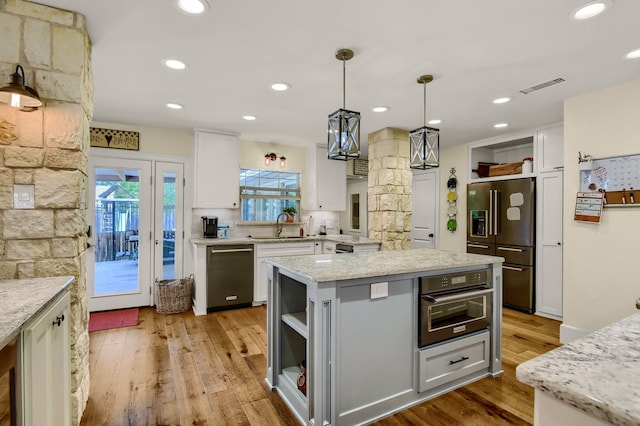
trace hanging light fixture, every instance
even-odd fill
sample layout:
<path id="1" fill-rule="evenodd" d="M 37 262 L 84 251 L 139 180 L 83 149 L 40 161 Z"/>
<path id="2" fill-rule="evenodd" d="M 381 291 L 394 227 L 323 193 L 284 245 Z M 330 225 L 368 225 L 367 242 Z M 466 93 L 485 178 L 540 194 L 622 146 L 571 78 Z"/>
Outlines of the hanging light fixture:
<path id="1" fill-rule="evenodd" d="M 346 61 L 351 59 L 354 55 L 353 51 L 349 49 L 338 49 L 335 55 L 337 59 L 342 61 L 343 65 L 343 107 L 328 116 L 328 159 L 345 160 L 352 158 L 359 158 L 360 154 L 360 113 L 345 109 L 346 88 L 345 84 L 346 76 Z"/>
<path id="2" fill-rule="evenodd" d="M 426 84 L 433 80 L 433 75 L 425 75 L 418 77 L 417 82 L 423 85 L 424 95 L 424 112 L 423 127 L 411 131 L 409 136 L 410 146 L 410 168 L 419 169 L 435 168 L 439 166 L 439 129 L 426 126 Z"/>
<path id="3" fill-rule="evenodd" d="M 21 65 L 17 64 L 15 73 L 11 74 L 9 84 L 1 88 L 0 89 L 0 102 L 4 102 L 10 104 L 12 107 L 19 108 L 23 111 L 29 112 L 34 110 L 43 105 L 36 90 L 24 84 L 25 79 L 24 71 Z"/>

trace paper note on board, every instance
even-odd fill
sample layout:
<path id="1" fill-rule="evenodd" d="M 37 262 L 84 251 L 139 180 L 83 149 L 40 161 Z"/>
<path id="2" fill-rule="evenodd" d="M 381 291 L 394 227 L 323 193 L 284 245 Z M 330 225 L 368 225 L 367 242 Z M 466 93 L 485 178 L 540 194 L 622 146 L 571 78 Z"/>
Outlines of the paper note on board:
<path id="1" fill-rule="evenodd" d="M 511 221 L 517 221 L 521 220 L 520 208 L 516 207 L 508 207 L 506 211 L 507 215 L 507 219 Z"/>
<path id="2" fill-rule="evenodd" d="M 523 193 L 519 192 L 517 193 L 512 193 L 510 196 L 510 205 L 513 207 L 518 207 L 523 205 L 524 203 L 524 197 Z"/>

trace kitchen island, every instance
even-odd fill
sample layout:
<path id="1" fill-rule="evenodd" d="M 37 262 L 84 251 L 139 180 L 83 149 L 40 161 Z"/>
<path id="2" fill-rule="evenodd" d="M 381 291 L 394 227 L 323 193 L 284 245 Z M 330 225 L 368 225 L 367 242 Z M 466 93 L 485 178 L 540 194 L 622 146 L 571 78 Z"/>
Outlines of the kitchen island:
<path id="1" fill-rule="evenodd" d="M 516 371 L 518 380 L 535 388 L 535 410 L 534 417 L 536 425 L 560 425 L 579 424 L 585 426 L 606 425 L 610 424 L 623 426 L 640 425 L 640 419 L 640 360 L 640 312 L 519 365 Z"/>
<path id="2" fill-rule="evenodd" d="M 325 255 L 280 257 L 267 260 L 268 289 L 267 320 L 268 350 L 267 383 L 277 390 L 303 425 L 347 425 L 366 424 L 480 379 L 502 374 L 501 355 L 502 257 L 497 257 L 428 249 Z M 484 271 L 493 287 L 486 313 L 490 321 L 485 329 L 422 347 L 418 344 L 418 336 L 425 324 L 420 318 L 420 300 L 421 278 L 480 273 Z"/>

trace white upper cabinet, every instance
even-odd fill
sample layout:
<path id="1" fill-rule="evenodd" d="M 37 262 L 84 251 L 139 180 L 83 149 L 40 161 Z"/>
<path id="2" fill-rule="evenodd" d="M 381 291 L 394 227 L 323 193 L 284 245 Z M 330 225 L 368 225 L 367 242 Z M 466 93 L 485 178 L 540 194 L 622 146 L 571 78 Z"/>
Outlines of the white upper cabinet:
<path id="1" fill-rule="evenodd" d="M 303 207 L 308 210 L 342 211 L 346 210 L 346 162 L 338 160 L 329 160 L 327 157 L 327 146 L 319 145 L 307 147 L 307 170 L 305 179 L 306 185 L 303 195 Z"/>
<path id="2" fill-rule="evenodd" d="M 233 134 L 218 133 L 205 130 L 196 130 L 194 144 L 194 208 L 239 208 L 239 143 L 238 136 Z"/>
<path id="3" fill-rule="evenodd" d="M 469 182 L 478 182 L 531 177 L 535 176 L 536 135 L 534 131 L 518 134 L 509 135 L 499 138 L 493 138 L 470 143 L 469 150 L 470 167 L 469 174 Z M 521 163 L 528 158 L 534 158 L 533 170 L 528 172 L 514 163 Z M 490 164 L 496 165 L 490 173 Z M 505 165 L 499 169 L 497 165 Z"/>
<path id="4" fill-rule="evenodd" d="M 539 172 L 549 172 L 563 170 L 563 126 L 561 125 L 550 127 L 538 130 L 538 153 L 537 157 L 538 163 L 537 167 Z"/>

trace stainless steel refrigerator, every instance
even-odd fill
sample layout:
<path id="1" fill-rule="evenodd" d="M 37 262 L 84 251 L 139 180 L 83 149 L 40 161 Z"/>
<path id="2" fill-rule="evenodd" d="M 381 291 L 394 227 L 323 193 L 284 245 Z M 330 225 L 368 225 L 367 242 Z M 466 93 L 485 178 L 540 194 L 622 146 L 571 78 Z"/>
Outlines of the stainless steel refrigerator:
<path id="1" fill-rule="evenodd" d="M 534 263 L 535 231 L 535 178 L 525 178 L 491 182 L 467 184 L 467 252 L 505 257 L 503 268 L 503 302 L 504 306 L 533 314 L 535 297 L 534 293 L 535 273 Z"/>

